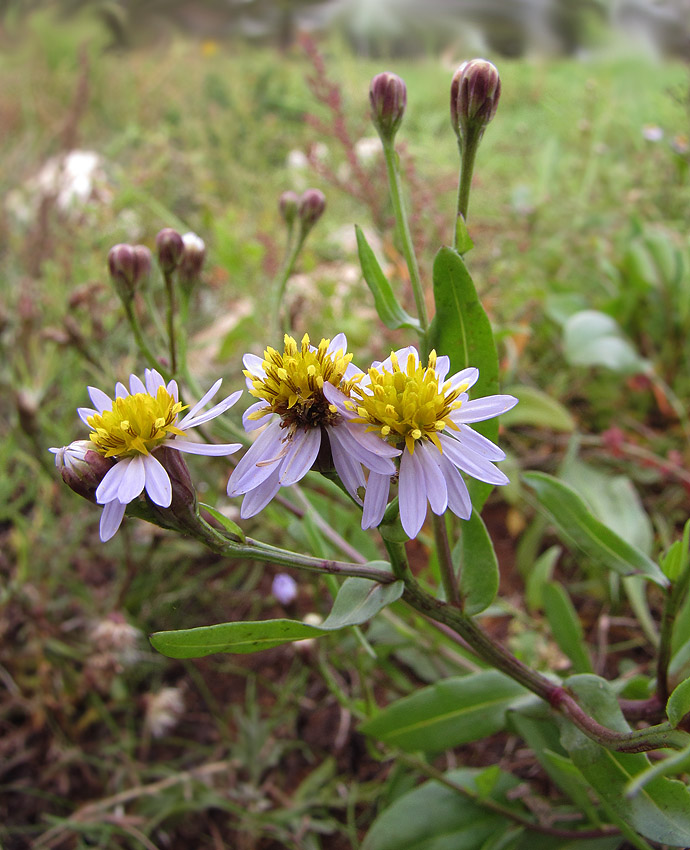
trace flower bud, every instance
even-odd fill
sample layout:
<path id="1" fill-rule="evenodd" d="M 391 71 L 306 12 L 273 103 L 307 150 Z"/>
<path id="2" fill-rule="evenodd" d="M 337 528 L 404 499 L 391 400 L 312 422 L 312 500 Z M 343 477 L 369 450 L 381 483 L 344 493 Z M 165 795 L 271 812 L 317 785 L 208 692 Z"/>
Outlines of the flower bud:
<path id="1" fill-rule="evenodd" d="M 49 449 L 55 456 L 55 465 L 59 470 L 64 482 L 76 493 L 92 502 L 96 502 L 95 492 L 105 475 L 114 464 L 114 460 L 105 457 L 93 449 L 93 443 L 89 440 L 77 440 L 65 447 Z"/>
<path id="2" fill-rule="evenodd" d="M 300 197 L 294 191 L 286 191 L 281 194 L 279 201 L 279 211 L 288 228 L 291 228 L 297 216 L 300 202 Z"/>
<path id="3" fill-rule="evenodd" d="M 164 274 L 170 274 L 176 269 L 184 253 L 184 243 L 182 237 L 178 232 L 171 228 L 165 228 L 156 235 L 156 247 L 159 265 Z"/>
<path id="4" fill-rule="evenodd" d="M 402 121 L 406 105 L 406 87 L 404 81 L 398 76 L 390 72 L 382 72 L 374 77 L 371 82 L 369 94 L 372 113 L 372 121 L 383 141 L 392 141 Z"/>
<path id="5" fill-rule="evenodd" d="M 303 233 L 307 233 L 314 225 L 323 214 L 326 206 L 326 199 L 324 194 L 319 190 L 314 188 L 305 190 L 300 199 L 297 213 L 300 221 Z"/>
<path id="6" fill-rule="evenodd" d="M 196 280 L 199 276 L 203 267 L 206 254 L 206 247 L 204 241 L 196 234 L 192 232 L 183 234 L 182 239 L 184 248 L 179 267 L 179 273 L 182 279 L 188 282 Z"/>
<path id="7" fill-rule="evenodd" d="M 182 530 L 186 528 L 194 528 L 199 524 L 196 491 L 187 466 L 181 452 L 165 446 L 156 449 L 155 457 L 165 469 L 171 482 L 172 488 L 172 498 L 170 506 L 166 508 L 160 507 L 147 498 L 150 508 L 162 526 Z"/>
<path id="8" fill-rule="evenodd" d="M 461 141 L 466 139 L 475 132 L 480 137 L 496 113 L 501 91 L 500 77 L 497 69 L 491 62 L 481 59 L 474 59 L 463 63 L 456 71 L 451 82 L 451 100 L 450 105 L 452 126 Z"/>
<path id="9" fill-rule="evenodd" d="M 135 245 L 133 249 L 135 260 L 135 269 L 136 285 L 143 283 L 150 275 L 152 264 L 152 257 L 151 252 L 145 245 Z"/>
<path id="10" fill-rule="evenodd" d="M 131 300 L 134 294 L 137 282 L 137 262 L 134 249 L 130 244 L 117 244 L 108 252 L 108 264 L 110 275 L 118 295 L 124 300 Z"/>

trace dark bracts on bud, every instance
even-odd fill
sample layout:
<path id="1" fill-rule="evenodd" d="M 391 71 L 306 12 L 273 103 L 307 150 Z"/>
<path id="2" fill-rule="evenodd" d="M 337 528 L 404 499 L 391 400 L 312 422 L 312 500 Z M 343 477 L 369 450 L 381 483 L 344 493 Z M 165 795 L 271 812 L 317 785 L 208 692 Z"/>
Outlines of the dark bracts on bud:
<path id="1" fill-rule="evenodd" d="M 392 141 L 401 123 L 405 112 L 407 95 L 404 81 L 398 76 L 390 72 L 382 72 L 374 77 L 371 82 L 369 95 L 370 99 L 372 121 L 384 143 Z"/>
<path id="2" fill-rule="evenodd" d="M 480 138 L 486 127 L 494 117 L 498 106 L 501 90 L 500 76 L 497 69 L 491 62 L 481 59 L 473 59 L 462 64 L 454 74 L 451 85 L 450 109 L 452 126 L 461 141 L 465 142 L 471 137 Z"/>
<path id="3" fill-rule="evenodd" d="M 111 278 L 120 298 L 127 301 L 132 299 L 136 290 L 151 272 L 151 253 L 144 245 L 133 246 L 125 243 L 116 245 L 108 253 L 108 266 Z"/>
<path id="4" fill-rule="evenodd" d="M 178 266 L 182 258 L 184 251 L 184 244 L 182 236 L 172 228 L 165 228 L 156 235 L 156 247 L 158 262 L 162 272 L 167 275 L 172 273 Z"/>
<path id="5" fill-rule="evenodd" d="M 56 451 L 56 465 L 59 470 L 64 482 L 76 493 L 91 502 L 96 503 L 96 491 L 102 480 L 115 463 L 113 459 L 105 457 L 96 451 L 90 449 L 90 440 L 81 440 Z"/>
<path id="6" fill-rule="evenodd" d="M 198 506 L 195 488 L 185 461 L 181 453 L 164 445 L 155 451 L 155 457 L 162 464 L 169 476 L 172 486 L 172 498 L 171 505 L 167 508 L 163 508 L 156 505 L 146 496 L 146 500 L 153 516 L 152 520 L 161 526 L 181 531 L 191 531 L 199 526 Z"/>
<path id="7" fill-rule="evenodd" d="M 297 215 L 301 226 L 302 234 L 306 235 L 321 217 L 325 211 L 326 203 L 326 198 L 323 192 L 317 189 L 311 188 L 304 192 L 299 200 Z"/>

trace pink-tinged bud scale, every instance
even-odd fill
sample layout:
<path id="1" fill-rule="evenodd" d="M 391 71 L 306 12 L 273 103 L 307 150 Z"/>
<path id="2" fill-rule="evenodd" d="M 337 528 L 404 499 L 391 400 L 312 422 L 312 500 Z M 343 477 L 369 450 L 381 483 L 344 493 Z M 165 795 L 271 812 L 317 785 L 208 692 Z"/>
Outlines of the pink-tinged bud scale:
<path id="1" fill-rule="evenodd" d="M 374 77 L 371 82 L 369 95 L 370 99 L 372 121 L 383 142 L 391 142 L 398 130 L 405 112 L 407 96 L 405 83 L 400 77 L 390 72 L 382 72 Z"/>
<path id="2" fill-rule="evenodd" d="M 493 118 L 497 109 L 501 91 L 501 83 L 498 71 L 491 62 L 481 59 L 473 59 L 462 64 L 454 74 L 451 85 L 450 109 L 452 126 L 459 138 L 463 139 L 474 132 L 480 136 Z"/>

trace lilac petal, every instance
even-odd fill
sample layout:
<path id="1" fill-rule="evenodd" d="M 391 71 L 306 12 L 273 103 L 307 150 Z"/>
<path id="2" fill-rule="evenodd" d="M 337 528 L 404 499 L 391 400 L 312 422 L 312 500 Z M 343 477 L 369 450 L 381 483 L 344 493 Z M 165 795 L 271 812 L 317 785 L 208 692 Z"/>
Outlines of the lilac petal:
<path id="1" fill-rule="evenodd" d="M 437 459 L 441 455 L 436 447 L 428 443 L 417 443 L 415 450 L 415 456 L 419 452 L 420 465 L 423 471 L 427 496 L 432 511 L 438 515 L 443 514 L 447 508 L 448 498 L 446 482 L 441 470 Z"/>
<path id="2" fill-rule="evenodd" d="M 152 396 L 156 397 L 159 387 L 165 387 L 165 382 L 162 376 L 155 370 L 146 368 L 145 373 L 145 384 L 147 393 Z"/>
<path id="3" fill-rule="evenodd" d="M 384 463 L 385 468 L 379 469 L 369 466 L 371 470 L 392 474 L 389 464 L 384 459 L 400 456 L 401 450 L 390 444 L 381 437 L 376 432 L 368 431 L 363 423 L 346 423 L 345 427 L 349 435 L 363 448 L 370 453 L 381 459 L 381 463 Z"/>
<path id="4" fill-rule="evenodd" d="M 347 352 L 347 340 L 344 333 L 340 332 L 332 339 L 327 349 L 327 353 L 331 355 L 335 355 L 340 351 L 343 357 Z"/>
<path id="5" fill-rule="evenodd" d="M 509 410 L 517 404 L 518 399 L 510 395 L 494 395 L 466 402 L 456 411 L 451 415 L 451 419 L 458 424 L 463 423 L 469 423 L 481 421 L 497 416 Z"/>
<path id="6" fill-rule="evenodd" d="M 176 380 L 173 379 L 167 384 L 166 389 L 167 391 L 175 400 L 177 403 L 179 400 L 179 390 L 178 385 Z"/>
<path id="7" fill-rule="evenodd" d="M 145 471 L 145 482 L 146 492 L 154 503 L 162 507 L 166 508 L 170 506 L 172 499 L 172 487 L 170 479 L 167 472 L 160 462 L 152 455 L 148 455 L 143 457 Z"/>
<path id="8" fill-rule="evenodd" d="M 241 495 L 256 487 L 276 470 L 276 464 L 284 456 L 283 431 L 280 426 L 280 420 L 276 418 L 259 436 L 239 462 L 228 481 L 227 492 L 229 496 Z"/>
<path id="9" fill-rule="evenodd" d="M 484 436 L 476 432 L 470 427 L 466 425 L 460 425 L 460 432 L 448 432 L 446 436 L 456 440 L 464 446 L 468 447 L 475 453 L 492 461 L 500 461 L 505 459 L 505 452 Z"/>
<path id="10" fill-rule="evenodd" d="M 402 456 L 400 466 L 399 495 L 400 518 L 404 530 L 411 539 L 415 538 L 419 532 L 425 520 L 427 507 L 427 497 L 425 485 L 425 477 L 421 465 L 421 461 L 416 452 L 413 454 L 405 450 Z"/>
<path id="11" fill-rule="evenodd" d="M 125 512 L 126 506 L 117 500 L 113 500 L 105 504 L 100 519 L 100 538 L 102 542 L 106 542 L 114 536 L 121 524 Z"/>
<path id="12" fill-rule="evenodd" d="M 91 408 L 79 407 L 77 411 L 79 418 L 89 427 L 91 427 L 87 421 L 89 417 L 96 415 L 99 412 Z"/>
<path id="13" fill-rule="evenodd" d="M 129 397 L 130 393 L 122 382 L 118 381 L 115 387 L 115 398 L 124 398 Z"/>
<path id="14" fill-rule="evenodd" d="M 214 444 L 198 443 L 177 438 L 166 443 L 166 447 L 186 453 L 199 455 L 214 456 L 226 456 L 232 454 L 242 448 L 242 444 L 238 443 L 228 444 Z"/>
<path id="15" fill-rule="evenodd" d="M 89 386 L 87 389 L 90 398 L 97 412 L 100 413 L 112 410 L 112 401 L 108 395 L 98 388 Z"/>
<path id="16" fill-rule="evenodd" d="M 193 428 L 217 417 L 229 409 L 235 404 L 242 394 L 242 390 L 239 390 L 227 397 L 204 413 L 192 418 L 188 414 L 177 426 L 185 429 Z"/>
<path id="17" fill-rule="evenodd" d="M 280 467 L 273 470 L 270 476 L 256 487 L 246 494 L 243 500 L 240 512 L 241 518 L 245 519 L 253 516 L 262 510 L 274 497 L 280 489 L 279 474 L 280 476 Z"/>
<path id="18" fill-rule="evenodd" d="M 456 440 L 442 435 L 440 439 L 444 455 L 457 467 L 478 480 L 493 484 L 501 485 L 509 483 L 507 476 L 495 467 L 492 463 L 468 448 L 463 446 Z"/>
<path id="19" fill-rule="evenodd" d="M 252 354 L 245 354 L 243 358 L 243 363 L 246 370 L 250 372 L 254 377 L 265 378 L 266 376 L 265 370 L 263 364 L 263 358 L 257 356 Z"/>
<path id="20" fill-rule="evenodd" d="M 267 402 L 262 400 L 254 403 L 244 412 L 242 419 L 242 423 L 246 431 L 249 432 L 261 427 L 266 423 L 262 421 L 266 416 L 272 415 L 271 408 L 267 406 Z M 262 410 L 264 411 L 261 417 L 257 419 L 251 418 L 249 417 L 252 415 Z"/>
<path id="21" fill-rule="evenodd" d="M 294 433 L 284 461 L 281 467 L 280 482 L 282 486 L 289 486 L 300 480 L 311 468 L 318 454 L 321 442 L 321 431 L 319 427 L 303 430 L 299 430 Z"/>
<path id="22" fill-rule="evenodd" d="M 197 412 L 201 410 L 205 405 L 209 401 L 215 396 L 222 383 L 222 379 L 218 379 L 208 391 L 203 396 L 187 413 L 182 421 L 193 418 Z M 181 422 L 179 426 L 183 426 Z"/>
<path id="23" fill-rule="evenodd" d="M 342 423 L 338 428 L 341 444 L 359 462 L 372 471 L 391 476 L 395 473 L 395 466 L 390 458 L 391 455 L 396 456 L 400 454 L 399 450 L 394 449 L 374 434 L 366 434 L 363 425 L 360 432 L 354 424 Z"/>
<path id="24" fill-rule="evenodd" d="M 455 466 L 444 456 L 440 454 L 440 468 L 446 482 L 448 497 L 448 508 L 457 516 L 462 519 L 469 519 L 472 511 L 472 504 L 467 486 L 461 474 Z"/>
<path id="25" fill-rule="evenodd" d="M 442 385 L 445 381 L 446 376 L 450 368 L 450 359 L 446 354 L 441 356 L 437 357 L 435 370 L 439 384 Z"/>
<path id="26" fill-rule="evenodd" d="M 365 529 L 378 526 L 381 522 L 387 505 L 390 483 L 390 476 L 371 472 L 368 478 L 365 495 L 362 522 L 362 528 Z"/>
<path id="27" fill-rule="evenodd" d="M 132 458 L 126 469 L 125 473 L 121 478 L 117 494 L 117 499 L 123 504 L 127 504 L 137 497 L 143 491 L 146 478 L 144 464 L 144 458 L 141 454 Z"/>
<path id="28" fill-rule="evenodd" d="M 352 410 L 348 408 L 346 404 L 348 397 L 332 384 L 329 382 L 324 382 L 323 393 L 328 402 L 336 407 L 339 413 L 346 419 L 354 418 L 357 414 Z"/>
<path id="29" fill-rule="evenodd" d="M 342 427 L 325 426 L 328 436 L 335 469 L 349 493 L 361 504 L 361 500 L 357 494 L 357 489 L 366 485 L 361 463 L 356 460 L 342 443 L 340 437 L 343 431 Z"/>
<path id="30" fill-rule="evenodd" d="M 450 379 L 450 390 L 454 390 L 463 385 L 465 385 L 465 389 L 468 389 L 475 384 L 479 377 L 479 370 L 474 367 L 468 367 L 452 376 Z"/>
<path id="31" fill-rule="evenodd" d="M 122 481 L 127 472 L 128 467 L 133 458 L 123 458 L 116 463 L 105 475 L 101 481 L 95 493 L 96 501 L 100 504 L 105 504 L 117 499 L 119 489 Z"/>
<path id="32" fill-rule="evenodd" d="M 147 391 L 145 385 L 139 377 L 134 374 L 130 374 L 129 387 L 130 385 L 130 391 L 133 395 L 138 393 L 147 394 Z"/>

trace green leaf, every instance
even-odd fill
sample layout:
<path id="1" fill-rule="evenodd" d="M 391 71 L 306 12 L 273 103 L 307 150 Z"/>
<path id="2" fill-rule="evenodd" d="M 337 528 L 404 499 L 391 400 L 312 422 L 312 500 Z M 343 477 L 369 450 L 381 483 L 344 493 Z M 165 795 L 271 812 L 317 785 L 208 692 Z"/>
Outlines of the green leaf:
<path id="1" fill-rule="evenodd" d="M 420 327 L 418 320 L 408 314 L 401 306 L 397 300 L 390 283 L 383 272 L 373 251 L 360 227 L 355 225 L 358 252 L 363 276 L 373 295 L 376 309 L 379 317 L 385 326 L 391 329 L 396 329 L 406 327 L 419 331 Z"/>
<path id="2" fill-rule="evenodd" d="M 599 745 L 570 723 L 563 721 L 562 742 L 575 763 L 607 808 L 641 835 L 652 841 L 684 848 L 690 845 L 690 793 L 682 783 L 659 776 L 647 783 L 631 801 L 624 793 L 635 777 L 649 767 L 650 763 L 645 754 L 613 752 Z M 570 677 L 564 685 L 574 693 L 583 709 L 601 724 L 615 731 L 628 732 L 629 728 L 621 711 L 614 693 L 606 681 L 596 676 L 584 675 Z"/>
<path id="3" fill-rule="evenodd" d="M 690 679 L 686 679 L 675 688 L 668 700 L 666 710 L 669 721 L 674 728 L 678 727 L 690 712 Z"/>
<path id="4" fill-rule="evenodd" d="M 199 507 L 203 509 L 219 522 L 222 527 L 232 535 L 238 538 L 242 542 L 246 542 L 246 538 L 244 533 L 240 526 L 227 517 L 215 508 L 207 504 L 200 502 Z"/>
<path id="5" fill-rule="evenodd" d="M 376 818 L 362 845 L 360 850 L 480 850 L 487 839 L 506 829 L 511 821 L 486 809 L 450 788 L 432 780 L 426 782 L 399 798 Z M 458 769 L 444 774 L 448 779 L 473 791 L 477 791 L 474 781 L 477 772 L 470 769 Z M 517 779 L 503 772 L 490 797 L 504 804 L 506 792 L 518 784 Z"/>
<path id="6" fill-rule="evenodd" d="M 575 420 L 565 406 L 558 401 L 537 388 L 529 386 L 520 385 L 505 388 L 505 392 L 518 398 L 519 404 L 501 416 L 501 423 L 505 426 L 527 425 L 546 428 L 556 431 L 570 433 L 576 428 Z"/>
<path id="7" fill-rule="evenodd" d="M 650 365 L 648 361 L 639 356 L 632 344 L 624 337 L 618 323 L 610 315 L 594 310 L 583 310 L 569 317 L 564 325 L 563 334 L 564 355 L 571 365 L 584 366 L 601 366 L 622 374 L 633 374 L 649 371 Z"/>
<path id="8" fill-rule="evenodd" d="M 456 226 L 455 243 L 458 254 L 463 255 L 469 252 L 474 246 L 474 244 L 470 236 L 465 219 L 462 215 L 458 215 L 456 219 Z"/>
<path id="9" fill-rule="evenodd" d="M 690 767 L 690 744 L 682 750 L 677 751 L 666 757 L 653 763 L 644 771 L 636 776 L 628 785 L 625 793 L 628 798 L 634 798 L 639 792 L 644 787 L 653 779 L 660 776 L 665 776 L 676 775 L 687 772 Z"/>
<path id="10" fill-rule="evenodd" d="M 409 752 L 419 751 L 436 752 L 486 737 L 504 728 L 506 711 L 527 694 L 524 688 L 497 671 L 490 670 L 443 680 L 396 701 L 361 726 L 361 731 L 386 743 Z"/>
<path id="11" fill-rule="evenodd" d="M 543 590 L 546 583 L 550 581 L 556 563 L 562 552 L 562 547 L 554 545 L 542 553 L 530 568 L 526 579 L 525 598 L 529 610 L 533 612 L 543 607 Z"/>
<path id="12" fill-rule="evenodd" d="M 168 657 L 179 658 L 197 658 L 220 652 L 244 654 L 259 651 L 306 638 L 319 637 L 330 632 L 365 622 L 387 605 L 401 597 L 405 583 L 398 581 L 384 585 L 360 578 L 348 578 L 340 588 L 331 612 L 324 622 L 318 627 L 287 619 L 246 622 L 235 622 L 175 631 L 157 632 L 150 636 L 150 640 L 155 649 Z"/>
<path id="13" fill-rule="evenodd" d="M 471 616 L 479 614 L 491 605 L 497 595 L 499 584 L 499 566 L 493 544 L 483 521 L 477 511 L 473 511 L 469 520 L 462 523 L 462 532 L 454 553 L 460 556 L 460 592 L 464 602 L 464 612 Z"/>
<path id="14" fill-rule="evenodd" d="M 534 489 L 540 503 L 544 508 L 564 539 L 582 550 L 595 562 L 624 575 L 643 575 L 663 588 L 670 584 L 658 566 L 645 554 L 621 538 L 607 526 L 592 515 L 584 502 L 576 492 L 559 480 L 544 473 L 530 472 L 523 475 L 525 483 Z"/>
<path id="15" fill-rule="evenodd" d="M 453 248 L 443 247 L 437 253 L 433 268 L 433 286 L 436 312 L 429 328 L 429 343 L 439 355 L 448 355 L 451 363 L 451 374 L 471 366 L 479 369 L 479 378 L 472 391 L 472 397 L 477 398 L 497 393 L 499 369 L 498 357 L 490 321 L 482 305 L 471 277 L 461 256 Z M 491 491 L 492 486 L 472 480 L 470 490 L 475 508 L 479 512 Z M 498 422 L 495 417 L 472 426 L 489 439 L 496 441 L 498 436 Z"/>
<path id="16" fill-rule="evenodd" d="M 561 584 L 554 582 L 546 584 L 543 590 L 543 600 L 545 613 L 550 625 L 552 634 L 559 647 L 568 657 L 572 662 L 574 670 L 578 673 L 589 673 L 593 672 L 591 661 L 587 651 L 582 627 L 574 607 L 567 593 Z"/>

